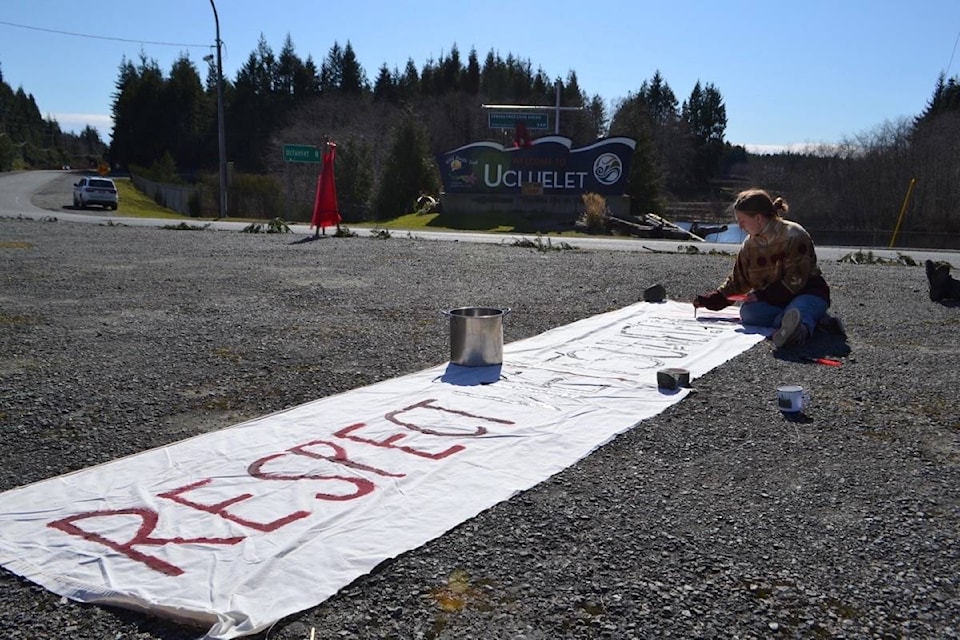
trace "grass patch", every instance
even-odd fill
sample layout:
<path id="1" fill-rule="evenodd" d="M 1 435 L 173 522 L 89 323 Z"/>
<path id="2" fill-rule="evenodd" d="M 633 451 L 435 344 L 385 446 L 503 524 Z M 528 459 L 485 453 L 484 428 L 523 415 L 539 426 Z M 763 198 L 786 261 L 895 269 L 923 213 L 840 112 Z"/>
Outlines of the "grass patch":
<path id="1" fill-rule="evenodd" d="M 471 231 L 480 231 L 504 233 L 549 233 L 553 235 L 561 235 L 580 236 L 585 235 L 574 230 L 572 222 L 565 229 L 562 222 L 557 220 L 556 216 L 540 213 L 506 212 L 492 212 L 465 214 L 445 212 L 432 212 L 428 213 L 411 213 L 388 220 L 371 223 L 379 228 L 390 229 L 409 229 Z"/>
<path id="2" fill-rule="evenodd" d="M 243 359 L 240 353 L 229 347 L 221 347 L 214 349 L 213 354 L 218 358 L 234 363 L 239 363 Z"/>
<path id="3" fill-rule="evenodd" d="M 133 217 L 171 219 L 183 219 L 188 217 L 160 205 L 143 193 L 137 190 L 129 178 L 115 178 L 114 181 L 117 186 L 119 197 L 119 206 L 117 213 L 124 216 Z"/>
<path id="4" fill-rule="evenodd" d="M 126 217 L 160 219 L 204 221 L 220 220 L 219 216 L 199 218 L 182 214 L 157 204 L 153 199 L 137 189 L 129 178 L 114 178 L 119 194 L 119 207 L 116 214 Z M 235 217 L 228 217 L 230 221 L 247 222 L 260 227 L 257 231 L 250 230 L 246 232 L 254 232 L 279 233 L 282 227 L 277 221 L 284 225 L 288 224 L 279 218 L 270 220 Z M 183 229 L 187 227 L 174 225 L 164 228 Z M 194 226 L 190 229 L 207 228 Z"/>
<path id="5" fill-rule="evenodd" d="M 926 395 L 919 401 L 913 403 L 915 410 L 940 425 L 945 427 L 950 430 L 960 433 L 960 419 L 956 416 L 954 403 L 952 399 L 946 398 L 938 393 L 937 395 Z"/>
<path id="6" fill-rule="evenodd" d="M 489 580 L 473 580 L 467 571 L 460 569 L 454 569 L 443 584 L 430 590 L 430 594 L 440 609 L 447 613 L 459 612 L 469 608 L 488 611 L 492 609 L 489 597 L 484 588 L 490 586 Z"/>
<path id="7" fill-rule="evenodd" d="M 0 326 L 23 326 L 35 324 L 39 322 L 38 318 L 32 316 L 16 314 L 17 315 L 11 315 L 4 312 L 0 312 Z"/>

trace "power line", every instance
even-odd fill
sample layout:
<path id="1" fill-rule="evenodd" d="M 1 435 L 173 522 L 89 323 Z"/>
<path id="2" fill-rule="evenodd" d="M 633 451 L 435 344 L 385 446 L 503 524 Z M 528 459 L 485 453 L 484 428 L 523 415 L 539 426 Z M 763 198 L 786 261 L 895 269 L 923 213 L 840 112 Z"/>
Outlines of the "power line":
<path id="1" fill-rule="evenodd" d="M 958 34 L 953 50 L 951 54 L 950 60 L 947 66 L 945 76 L 949 77 L 949 74 L 957 48 L 958 44 L 960 44 L 960 31 Z"/>
<path id="2" fill-rule="evenodd" d="M 77 37 L 102 40 L 151 45 L 194 48 L 209 48 L 214 45 L 208 44 L 194 44 L 163 42 L 102 36 L 43 28 L 9 22 L 0 20 L 0 24 L 8 26 L 30 30 Z"/>

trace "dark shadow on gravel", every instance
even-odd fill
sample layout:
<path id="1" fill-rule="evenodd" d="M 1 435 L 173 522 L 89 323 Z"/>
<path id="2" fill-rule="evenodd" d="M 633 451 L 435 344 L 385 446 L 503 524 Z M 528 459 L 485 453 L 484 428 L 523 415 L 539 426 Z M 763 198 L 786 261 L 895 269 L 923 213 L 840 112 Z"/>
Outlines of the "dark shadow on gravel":
<path id="1" fill-rule="evenodd" d="M 798 424 L 811 424 L 813 421 L 813 419 L 806 415 L 803 411 L 793 413 L 782 413 L 784 419 L 788 422 Z"/>
<path id="2" fill-rule="evenodd" d="M 290 242 L 289 245 L 303 244 L 324 238 L 331 237 L 329 236 L 314 236 L 310 235 L 312 236 L 307 236 Z"/>
<path id="3" fill-rule="evenodd" d="M 84 208 L 70 204 L 65 204 L 60 207 L 60 210 L 69 211 L 88 213 L 107 214 L 115 213 L 115 211 L 107 207 L 102 207 L 95 205 L 89 205 Z"/>
<path id="4" fill-rule="evenodd" d="M 287 244 L 290 245 L 303 244 L 319 240 L 332 239 L 338 236 L 331 234 L 320 234 L 318 235 L 309 235 L 292 241 Z"/>
<path id="5" fill-rule="evenodd" d="M 775 350 L 773 354 L 778 360 L 821 366 L 827 366 L 814 360 L 818 359 L 837 359 L 846 357 L 850 355 L 851 349 L 847 341 L 847 337 L 843 335 L 816 333 L 813 338 L 798 346 Z"/>
<path id="6" fill-rule="evenodd" d="M 135 628 L 138 633 L 149 634 L 149 637 L 159 638 L 163 640 L 194 640 L 202 635 L 208 630 L 209 626 L 192 625 L 188 623 L 179 624 L 173 621 L 146 614 L 112 605 L 103 605 L 102 608 L 110 612 L 120 621 Z M 94 610 L 101 606 L 93 604 L 81 604 L 77 606 Z M 250 636 L 247 640 L 254 640 L 257 636 Z"/>

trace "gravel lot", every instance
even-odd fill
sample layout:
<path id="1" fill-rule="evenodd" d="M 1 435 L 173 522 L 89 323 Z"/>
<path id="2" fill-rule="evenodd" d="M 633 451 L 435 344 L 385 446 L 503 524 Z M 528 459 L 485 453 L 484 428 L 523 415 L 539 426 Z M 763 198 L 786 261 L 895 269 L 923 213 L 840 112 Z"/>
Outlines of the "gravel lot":
<path id="1" fill-rule="evenodd" d="M 533 489 L 496 506 L 421 548 L 390 560 L 318 607 L 282 620 L 259 639 L 317 639 L 798 638 L 951 638 L 960 636 L 960 366 L 960 309 L 929 302 L 922 266 L 823 263 L 849 337 L 819 335 L 795 354 L 775 354 L 766 341 L 694 382 L 696 393 Z M 670 298 L 684 300 L 718 283 L 731 266 L 731 256 L 556 250 L 427 241 L 409 237 L 302 240 L 303 236 L 70 224 L 62 211 L 58 221 L 0 220 L 0 491 L 56 476 L 349 389 L 440 364 L 449 358 L 448 323 L 438 310 L 473 304 L 513 307 L 504 327 L 507 342 L 637 301 L 644 287 L 662 281 Z M 0 637 L 27 639 L 189 639 L 203 632 L 125 610 L 75 604 L 0 570 Z M 815 403 L 800 420 L 786 420 L 774 407 L 775 386 L 789 381 L 809 388 Z M 444 611 L 435 595 L 456 572 L 466 572 L 471 588 L 460 611 Z M 844 361 L 840 369 L 809 364 L 796 355 L 835 355 Z"/>

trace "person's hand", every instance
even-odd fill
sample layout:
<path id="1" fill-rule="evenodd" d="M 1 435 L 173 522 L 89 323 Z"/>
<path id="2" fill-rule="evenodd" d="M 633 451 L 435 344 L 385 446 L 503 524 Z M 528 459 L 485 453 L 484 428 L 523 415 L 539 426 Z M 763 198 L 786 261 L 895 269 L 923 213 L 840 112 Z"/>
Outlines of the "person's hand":
<path id="1" fill-rule="evenodd" d="M 719 291 L 715 290 L 703 294 L 697 295 L 694 300 L 694 307 L 704 307 L 713 311 L 718 311 L 725 308 L 731 304 L 729 300 L 722 294 Z"/>

